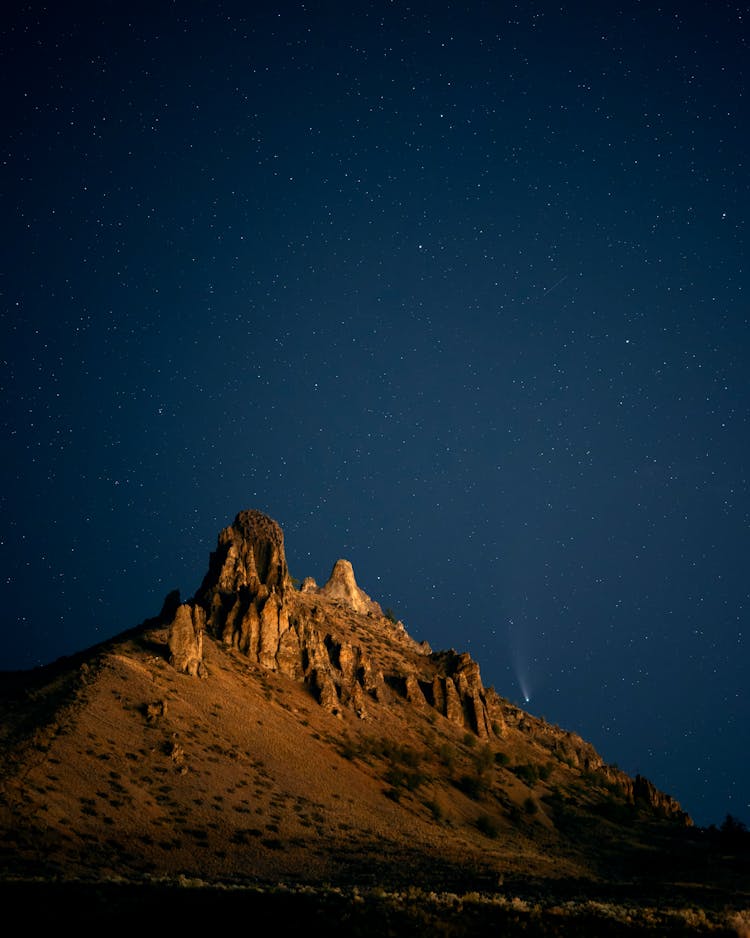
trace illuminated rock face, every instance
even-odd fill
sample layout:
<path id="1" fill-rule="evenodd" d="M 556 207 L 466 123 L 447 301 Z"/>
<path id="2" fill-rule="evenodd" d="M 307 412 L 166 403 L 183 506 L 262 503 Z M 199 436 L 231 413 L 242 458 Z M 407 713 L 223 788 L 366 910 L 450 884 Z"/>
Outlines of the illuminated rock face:
<path id="1" fill-rule="evenodd" d="M 434 652 L 408 635 L 402 623 L 394 623 L 357 584 L 351 562 L 339 558 L 322 588 L 309 576 L 297 592 L 288 573 L 282 529 L 275 521 L 258 511 L 243 511 L 221 532 L 204 581 L 192 601 L 170 608 L 168 638 L 171 664 L 178 670 L 194 676 L 204 676 L 203 632 L 245 655 L 251 663 L 304 683 L 321 707 L 339 717 L 347 709 L 365 721 L 375 701 L 391 706 L 396 698 L 423 715 L 433 713 L 488 743 L 520 733 L 548 755 L 600 776 L 623 793 L 631 804 L 648 807 L 661 816 L 681 816 L 681 806 L 639 776 L 634 781 L 614 766 L 607 766 L 593 747 L 577 736 L 554 727 L 515 706 L 482 683 L 479 666 L 468 654 L 449 650 Z"/>
<path id="2" fill-rule="evenodd" d="M 202 644 L 204 631 L 248 657 L 253 663 L 306 683 L 323 708 L 337 714 L 346 706 L 365 719 L 368 700 L 388 701 L 394 693 L 418 709 L 432 708 L 448 720 L 484 738 L 503 734 L 505 724 L 501 708 L 482 686 L 478 665 L 467 655 L 451 651 L 432 654 L 426 644 L 419 645 L 409 637 L 402 623 L 393 623 L 371 597 L 357 585 L 351 562 L 339 558 L 328 580 L 321 588 L 308 576 L 297 593 L 288 574 L 282 529 L 275 521 L 257 510 L 241 511 L 230 526 L 221 531 L 202 584 L 192 601 L 180 605 L 171 615 L 169 630 L 170 661 L 177 670 L 193 675 L 203 675 Z"/>
<path id="3" fill-rule="evenodd" d="M 318 590 L 319 594 L 329 599 L 339 601 L 349 606 L 357 612 L 363 613 L 376 612 L 382 615 L 382 610 L 357 584 L 355 579 L 352 565 L 348 560 L 339 559 L 334 566 L 329 579 L 325 585 Z"/>
<path id="4" fill-rule="evenodd" d="M 273 591 L 283 596 L 290 583 L 285 554 L 283 532 L 277 522 L 257 510 L 244 510 L 237 515 L 232 525 L 221 531 L 216 549 L 211 555 L 208 571 L 196 597 L 204 605 L 210 605 L 215 594 L 234 594 L 246 588 L 253 596 L 264 599 Z"/>
<path id="5" fill-rule="evenodd" d="M 369 701 L 387 702 L 398 696 L 420 711 L 432 710 L 483 739 L 504 733 L 502 709 L 483 688 L 478 667 L 469 655 L 451 651 L 432 654 L 426 643 L 417 644 L 402 626 L 384 615 L 379 604 L 357 585 L 351 562 L 339 558 L 328 580 L 321 588 L 308 576 L 297 593 L 288 574 L 282 529 L 274 520 L 256 510 L 239 512 L 232 525 L 220 532 L 216 549 L 211 555 L 208 572 L 193 600 L 180 605 L 168 615 L 170 660 L 176 669 L 194 676 L 206 673 L 202 655 L 204 632 L 245 655 L 253 663 L 305 683 L 324 710 L 340 715 L 346 707 L 366 720 Z"/>
<path id="6" fill-rule="evenodd" d="M 203 634 L 205 626 L 205 616 L 203 608 L 186 603 L 178 606 L 169 629 L 168 642 L 170 653 L 170 663 L 179 671 L 194 676 L 203 676 L 204 671 L 203 656 Z"/>

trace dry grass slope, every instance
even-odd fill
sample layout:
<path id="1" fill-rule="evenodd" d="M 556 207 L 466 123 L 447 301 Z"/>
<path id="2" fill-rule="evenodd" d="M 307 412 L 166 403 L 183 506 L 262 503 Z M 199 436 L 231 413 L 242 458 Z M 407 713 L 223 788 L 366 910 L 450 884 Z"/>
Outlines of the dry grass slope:
<path id="1" fill-rule="evenodd" d="M 445 671 L 459 660 L 453 652 L 433 655 L 376 608 L 359 611 L 320 592 L 294 594 L 294 614 L 325 627 L 324 644 L 334 658 L 353 648 L 382 674 L 382 687 L 359 706 L 324 707 L 312 683 L 270 669 L 206 632 L 202 640 L 202 678 L 182 674 L 170 664 L 169 632 L 160 617 L 78 655 L 33 672 L 0 675 L 0 882 L 5 910 L 24 909 L 28 921 L 51 925 L 68 913 L 101 926 L 164 918 L 165 925 L 207 923 L 228 910 L 321 934 L 346 921 L 347 934 L 532 934 L 750 935 L 750 862 L 746 837 L 731 843 L 685 825 L 680 816 L 634 798 L 632 781 L 605 764 L 586 742 L 517 709 L 490 689 L 481 689 L 483 705 L 498 723 L 480 734 L 472 709 L 441 712 L 434 698 Z M 478 668 L 461 658 L 461 680 L 478 680 Z"/>

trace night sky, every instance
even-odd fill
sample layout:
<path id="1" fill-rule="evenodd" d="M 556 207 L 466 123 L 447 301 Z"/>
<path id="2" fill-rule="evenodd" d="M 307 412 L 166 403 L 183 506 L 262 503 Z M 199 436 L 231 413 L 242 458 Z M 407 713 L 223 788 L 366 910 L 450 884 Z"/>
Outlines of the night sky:
<path id="1" fill-rule="evenodd" d="M 199 585 L 219 531 L 243 508 L 259 508 L 282 524 L 291 574 L 324 582 L 338 557 L 352 561 L 359 585 L 433 648 L 471 652 L 487 686 L 593 743 L 605 759 L 673 794 L 700 825 L 720 824 L 728 812 L 750 824 L 748 649 L 750 594 L 748 185 L 748 3 L 708 0 L 587 4 L 485 2 L 155 3 L 12 3 L 2 18 L 2 411 L 2 668 L 29 668 L 88 647 L 154 616 L 172 588 L 189 598 Z"/>

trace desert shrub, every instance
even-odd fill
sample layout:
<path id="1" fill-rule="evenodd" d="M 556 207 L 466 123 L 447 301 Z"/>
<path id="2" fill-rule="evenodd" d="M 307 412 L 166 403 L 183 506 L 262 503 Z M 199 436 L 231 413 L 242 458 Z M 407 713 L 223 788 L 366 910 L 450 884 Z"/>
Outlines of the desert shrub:
<path id="1" fill-rule="evenodd" d="M 497 838 L 500 832 L 499 826 L 494 818 L 487 814 L 484 813 L 479 815 L 475 821 L 475 825 L 480 832 L 481 833 L 489 838 L 493 839 Z"/>
<path id="2" fill-rule="evenodd" d="M 231 834 L 230 842 L 236 844 L 245 845 L 250 843 L 254 839 L 262 836 L 262 831 L 257 828 L 246 828 L 244 829 L 238 829 Z"/>
<path id="3" fill-rule="evenodd" d="M 490 746 L 484 746 L 476 753 L 475 762 L 477 772 L 482 773 L 489 771 L 495 763 L 494 754 Z"/>
<path id="4" fill-rule="evenodd" d="M 394 788 L 400 788 L 414 791 L 427 781 L 426 775 L 418 770 L 408 770 L 401 766 L 395 765 L 389 768 L 385 775 L 385 780 Z"/>
<path id="5" fill-rule="evenodd" d="M 449 769 L 451 769 L 455 762 L 456 754 L 454 748 L 447 743 L 442 743 L 437 750 L 437 755 L 443 765 Z"/>
<path id="6" fill-rule="evenodd" d="M 424 802 L 425 806 L 430 812 L 434 820 L 441 823 L 444 819 L 444 812 L 441 806 L 433 800 Z"/>
<path id="7" fill-rule="evenodd" d="M 350 740 L 345 739 L 339 748 L 339 753 L 345 760 L 352 761 L 358 756 L 358 750 Z"/>
<path id="8" fill-rule="evenodd" d="M 530 787 L 533 787 L 539 779 L 539 773 L 537 767 L 532 764 L 526 763 L 524 764 L 519 764 L 513 767 L 512 770 L 517 777 Z"/>
<path id="9" fill-rule="evenodd" d="M 498 750 L 494 755 L 494 760 L 497 765 L 504 766 L 509 766 L 510 760 L 507 754 Z"/>
<path id="10" fill-rule="evenodd" d="M 539 767 L 538 770 L 539 778 L 543 781 L 547 781 L 551 774 L 553 767 L 551 763 L 546 763 Z"/>
<path id="11" fill-rule="evenodd" d="M 420 764 L 421 758 L 419 754 L 408 745 L 390 744 L 384 749 L 384 755 L 392 761 L 399 764 L 415 768 Z"/>
<path id="12" fill-rule="evenodd" d="M 530 816 L 536 814 L 538 811 L 538 806 L 535 800 L 530 796 L 524 800 L 523 805 L 523 809 L 526 814 Z"/>
<path id="13" fill-rule="evenodd" d="M 463 742 L 467 747 L 472 748 L 476 745 L 477 741 L 477 737 L 472 733 L 466 732 L 463 738 Z"/>
<path id="14" fill-rule="evenodd" d="M 407 744 L 401 744 L 385 738 L 380 739 L 370 738 L 361 742 L 358 746 L 347 740 L 344 745 L 346 752 L 351 752 L 353 758 L 370 756 L 387 760 L 393 765 L 399 765 L 414 768 L 418 767 L 422 759 L 421 754 Z M 341 746 L 339 750 L 344 755 Z"/>
<path id="15" fill-rule="evenodd" d="M 476 800 L 482 797 L 486 792 L 488 787 L 486 779 L 482 775 L 476 774 L 463 774 L 455 782 L 456 787 L 469 797 Z"/>
<path id="16" fill-rule="evenodd" d="M 543 796 L 545 803 L 555 810 L 561 810 L 565 804 L 565 798 L 559 787 L 555 786 L 551 791 L 551 792 Z"/>

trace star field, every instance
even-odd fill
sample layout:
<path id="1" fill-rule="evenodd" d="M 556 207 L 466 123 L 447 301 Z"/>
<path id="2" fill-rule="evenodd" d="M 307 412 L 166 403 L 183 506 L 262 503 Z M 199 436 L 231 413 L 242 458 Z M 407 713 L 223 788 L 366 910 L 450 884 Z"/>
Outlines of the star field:
<path id="1" fill-rule="evenodd" d="M 750 534 L 747 245 L 748 5 L 740 2 L 635 3 L 584 11 L 546 3 L 298 3 L 12 4 L 0 28 L 3 87 L 2 478 L 3 668 L 28 668 L 84 648 L 155 615 L 171 588 L 190 596 L 199 585 L 218 533 L 243 507 L 264 510 L 283 526 L 291 573 L 324 581 L 339 556 L 351 560 L 360 586 L 401 617 L 413 638 L 472 653 L 486 685 L 592 742 L 607 760 L 673 794 L 699 824 L 720 823 L 728 812 L 750 823 L 747 690 Z"/>

